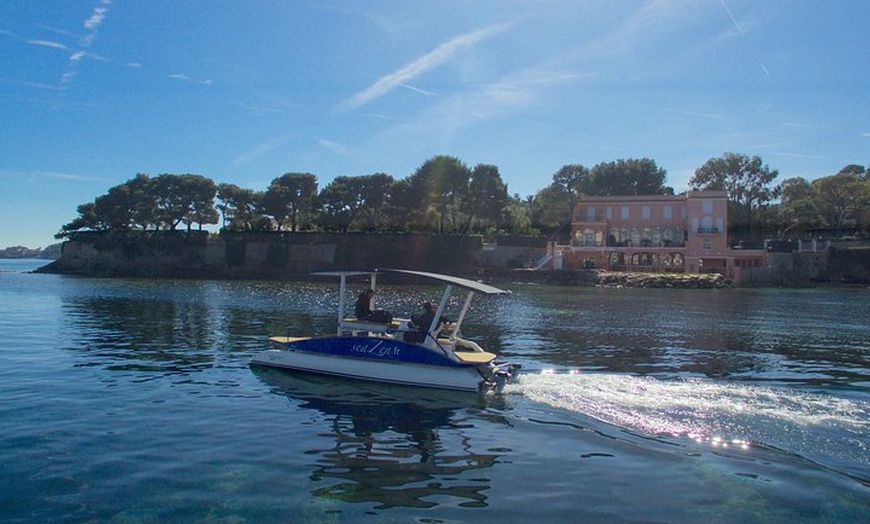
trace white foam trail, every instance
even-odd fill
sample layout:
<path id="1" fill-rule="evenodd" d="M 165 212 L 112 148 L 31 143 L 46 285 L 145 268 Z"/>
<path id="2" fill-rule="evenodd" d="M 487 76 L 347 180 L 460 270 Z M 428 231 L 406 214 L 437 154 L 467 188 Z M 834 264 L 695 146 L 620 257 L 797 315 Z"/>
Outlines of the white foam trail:
<path id="1" fill-rule="evenodd" d="M 750 442 L 757 442 L 799 453 L 822 447 L 838 456 L 859 457 L 864 464 L 870 464 L 870 455 L 867 448 L 870 437 L 870 402 L 748 384 L 701 379 L 665 380 L 625 375 L 585 373 L 558 374 L 545 372 L 522 375 L 517 383 L 507 387 L 505 393 L 518 393 L 531 400 L 556 408 L 582 414 L 634 432 L 690 438 L 713 445 L 748 447 Z"/>

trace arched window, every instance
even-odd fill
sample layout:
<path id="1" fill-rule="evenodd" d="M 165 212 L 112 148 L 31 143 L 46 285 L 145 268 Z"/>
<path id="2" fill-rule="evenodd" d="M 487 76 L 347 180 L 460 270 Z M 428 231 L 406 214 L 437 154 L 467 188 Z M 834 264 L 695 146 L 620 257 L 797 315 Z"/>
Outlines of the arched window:
<path id="1" fill-rule="evenodd" d="M 622 253 L 612 252 L 614 253 L 610 253 L 608 262 L 611 270 L 618 270 L 625 269 L 625 255 Z"/>

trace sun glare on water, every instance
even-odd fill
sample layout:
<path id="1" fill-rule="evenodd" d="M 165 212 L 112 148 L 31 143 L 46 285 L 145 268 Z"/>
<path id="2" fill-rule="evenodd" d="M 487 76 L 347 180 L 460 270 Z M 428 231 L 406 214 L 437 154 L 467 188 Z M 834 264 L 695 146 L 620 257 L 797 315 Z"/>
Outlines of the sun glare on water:
<path id="1" fill-rule="evenodd" d="M 611 425 L 639 434 L 691 439 L 697 443 L 715 448 L 745 450 L 757 443 L 797 452 L 824 449 L 833 454 L 858 457 L 864 462 L 868 462 L 866 445 L 856 447 L 856 442 L 863 441 L 869 430 L 870 410 L 866 402 L 801 392 L 788 389 L 706 379 L 677 379 L 671 380 L 616 374 L 545 370 L 539 373 L 521 375 L 519 381 L 505 389 L 507 394 L 519 394 L 532 401 L 593 418 Z M 852 439 L 831 440 L 832 429 L 853 435 Z"/>

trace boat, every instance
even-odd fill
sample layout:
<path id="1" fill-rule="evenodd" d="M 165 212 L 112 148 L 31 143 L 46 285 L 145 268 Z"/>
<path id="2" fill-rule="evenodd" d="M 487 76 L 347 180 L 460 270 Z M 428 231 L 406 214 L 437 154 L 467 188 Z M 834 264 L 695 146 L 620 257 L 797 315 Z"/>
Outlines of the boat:
<path id="1" fill-rule="evenodd" d="M 311 275 L 338 277 L 340 282 L 337 324 L 337 331 L 333 334 L 318 336 L 270 336 L 269 340 L 280 347 L 259 352 L 249 362 L 253 365 L 385 383 L 463 391 L 483 392 L 500 389 L 517 373 L 519 365 L 508 362 L 497 362 L 497 355 L 484 349 L 474 341 L 463 338 L 460 330 L 475 295 L 503 295 L 509 292 L 490 285 L 464 278 L 428 272 L 402 269 L 378 269 L 370 271 L 341 271 L 315 272 Z M 361 319 L 345 314 L 348 279 L 368 276 L 371 290 L 375 290 L 378 275 L 397 275 L 435 281 L 445 286 L 431 322 L 426 326 L 415 326 L 410 318 L 392 318 L 385 322 Z M 467 293 L 459 315 L 454 322 L 444 323 L 442 318 L 451 295 L 457 288 Z"/>

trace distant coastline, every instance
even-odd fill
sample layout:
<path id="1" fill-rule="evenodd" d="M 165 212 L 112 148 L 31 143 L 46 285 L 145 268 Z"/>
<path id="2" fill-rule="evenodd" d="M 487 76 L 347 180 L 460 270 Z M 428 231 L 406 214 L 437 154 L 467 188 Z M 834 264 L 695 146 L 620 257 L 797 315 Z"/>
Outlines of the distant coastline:
<path id="1" fill-rule="evenodd" d="M 537 260 L 546 252 L 545 241 L 535 242 L 528 238 L 498 239 L 497 243 L 484 244 L 480 237 L 415 234 L 335 234 L 317 233 L 272 234 L 233 234 L 216 237 L 203 233 L 177 233 L 151 236 L 92 234 L 64 243 L 62 257 L 40 268 L 36 272 L 95 277 L 296 280 L 308 277 L 311 271 L 400 267 L 454 274 L 494 282 L 516 281 L 564 285 L 639 288 L 805 287 L 820 285 L 870 285 L 870 246 L 841 248 L 818 253 L 772 253 L 769 268 L 754 281 L 736 282 L 718 273 L 621 272 L 598 269 L 528 270 L 529 261 Z"/>
<path id="2" fill-rule="evenodd" d="M 62 243 L 57 243 L 49 246 L 43 249 L 41 248 L 32 249 L 24 246 L 14 246 L 0 249 L 0 259 L 42 259 L 53 260 L 57 259 L 61 256 L 62 248 Z"/>

